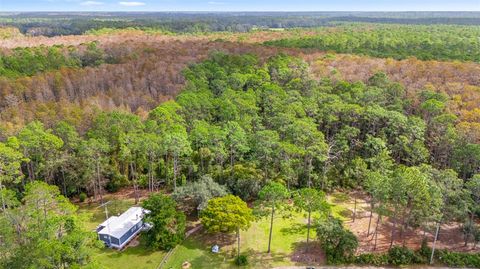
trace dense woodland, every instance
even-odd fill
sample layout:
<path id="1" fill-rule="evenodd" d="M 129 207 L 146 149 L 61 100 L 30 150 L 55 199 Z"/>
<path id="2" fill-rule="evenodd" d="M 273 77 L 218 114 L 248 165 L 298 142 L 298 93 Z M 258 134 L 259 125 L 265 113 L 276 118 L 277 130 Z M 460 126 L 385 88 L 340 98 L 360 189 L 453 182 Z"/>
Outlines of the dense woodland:
<path id="1" fill-rule="evenodd" d="M 478 38 L 480 34 L 480 27 L 476 26 L 436 26 L 428 25 L 424 26 L 386 25 L 367 25 L 357 25 L 338 27 L 328 31 L 321 29 L 318 36 L 271 41 L 267 41 L 265 44 L 286 47 L 311 48 L 342 53 L 352 53 L 372 56 L 382 58 L 404 59 L 410 57 L 415 57 L 422 60 L 456 60 L 480 62 L 480 42 Z"/>
<path id="2" fill-rule="evenodd" d="M 187 36 L 130 29 L 125 31 L 136 38 L 106 28 L 84 39 L 56 37 L 54 45 L 30 46 L 14 48 L 2 47 L 0 62 L 0 182 L 1 203 L 0 230 L 0 268 L 75 268 L 86 265 L 97 268 L 90 251 L 99 244 L 92 235 L 82 229 L 82 219 L 68 198 L 102 203 L 106 193 L 113 193 L 125 187 L 133 188 L 136 203 L 140 202 L 141 190 L 168 193 L 172 196 L 153 195 L 141 204 L 153 212 L 147 219 L 156 226 L 147 236 L 148 246 L 168 251 L 183 240 L 186 218 L 180 208 L 197 217 L 210 233 L 239 233 L 254 220 L 253 213 L 271 214 L 272 229 L 275 210 L 289 204 L 308 214 L 308 243 L 311 226 L 330 263 L 395 264 L 427 263 L 431 253 L 426 241 L 418 254 L 405 248 L 404 232 L 412 228 L 431 232 L 445 224 L 460 225 L 464 243 L 474 251 L 480 239 L 480 67 L 478 63 L 478 28 L 474 26 L 413 26 L 353 24 L 329 29 L 295 30 L 278 33 L 258 31 L 241 35 L 227 34 L 220 40 L 217 34 Z M 356 255 L 357 237 L 331 215 L 325 193 L 359 191 L 368 196 L 369 225 L 367 234 L 371 234 L 376 248 L 378 223 L 386 219 L 392 221 L 390 248 L 387 256 Z M 446 251 L 435 255 L 445 264 L 459 266 L 480 266 L 479 254 L 464 255 Z M 227 207 L 237 213 L 219 219 Z M 237 247 L 237 265 L 246 262 Z M 267 47 L 247 40 L 270 40 Z M 311 218 L 311 212 L 321 214 L 317 221 Z M 357 54 L 335 54 L 318 50 Z"/>
<path id="3" fill-rule="evenodd" d="M 21 33 L 28 35 L 41 36 L 80 35 L 92 30 L 107 28 L 123 29 L 128 28 L 152 29 L 180 33 L 192 33 L 228 31 L 233 32 L 247 32 L 251 30 L 262 28 L 288 28 L 330 26 L 345 22 L 397 23 L 401 24 L 442 24 L 465 25 L 480 25 L 480 14 L 476 12 L 336 12 L 265 12 L 195 13 L 167 12 L 149 13 L 121 13 L 109 12 L 58 14 L 53 13 L 31 12 L 29 13 L 8 13 L 0 14 L 0 25 L 11 26 L 19 29 Z"/>
<path id="4" fill-rule="evenodd" d="M 282 182 L 290 190 L 307 187 L 323 190 L 362 188 L 371 195 L 371 210 L 375 210 L 381 217 L 387 216 L 398 220 L 391 232 L 397 234 L 410 227 L 423 227 L 428 230 L 432 223 L 459 221 L 465 224 L 465 244 L 478 240 L 475 221 L 478 211 L 477 191 L 479 186 L 480 146 L 458 132 L 455 126 L 456 117 L 447 110 L 448 96 L 427 89 L 419 93 L 420 104 L 413 104 L 406 96 L 405 90 L 400 84 L 391 82 L 385 74 L 377 73 L 365 83 L 333 82 L 329 79 L 313 80 L 308 70 L 308 65 L 300 59 L 282 55 L 272 57 L 262 64 L 255 55 L 229 55 L 214 53 L 210 59 L 185 70 L 186 86 L 174 101 L 165 102 L 150 112 L 145 120 L 133 114 L 121 112 L 103 112 L 94 118 L 84 135 L 80 135 L 74 126 L 62 121 L 50 129 L 37 121 L 29 123 L 15 136 L 2 143 L 2 158 L 9 163 L 17 163 L 17 168 L 2 169 L 3 184 L 7 186 L 9 192 L 21 192 L 29 182 L 38 180 L 57 185 L 65 196 L 70 196 L 85 192 L 100 201 L 106 190 L 112 192 L 131 184 L 137 193 L 140 188 L 147 188 L 151 191 L 166 188 L 175 192 L 179 187 L 190 184 L 205 176 L 211 177 L 231 193 L 249 201 L 257 199 L 261 188 L 270 182 Z"/>
<path id="5" fill-rule="evenodd" d="M 137 31 L 127 34 L 136 34 L 136 40 L 132 40 L 125 35 L 87 36 L 86 39 L 92 42 L 98 38 L 92 59 L 86 68 L 70 67 L 63 66 L 60 70 L 53 69 L 30 76 L 18 76 L 14 78 L 0 78 L 1 90 L 0 95 L 1 119 L 4 124 L 0 130 L 4 137 L 14 133 L 28 122 L 38 118 L 50 128 L 55 121 L 65 119 L 77 126 L 88 124 L 91 114 L 100 109 L 122 109 L 138 113 L 150 111 L 160 102 L 174 97 L 184 85 L 182 71 L 189 63 L 201 61 L 214 51 L 222 51 L 230 53 L 252 53 L 266 57 L 282 52 L 301 57 L 308 62 L 313 73 L 317 78 L 328 77 L 335 81 L 341 80 L 367 82 L 368 78 L 380 71 L 386 73 L 391 79 L 404 85 L 408 96 L 416 103 L 419 92 L 428 86 L 431 90 L 443 92 L 452 98 L 448 104 L 451 111 L 459 117 L 459 125 L 475 139 L 480 139 L 479 120 L 476 112 L 480 101 L 478 91 L 480 68 L 478 64 L 455 62 L 421 61 L 411 58 L 399 61 L 348 55 L 335 55 L 312 51 L 302 51 L 287 49 L 268 48 L 252 44 L 246 44 L 239 40 L 261 40 L 269 37 L 280 38 L 285 35 L 290 36 L 303 33 L 298 31 L 281 33 L 257 32 L 243 36 L 226 36 L 232 42 L 210 41 L 211 37 L 217 39 L 218 35 L 198 37 L 150 35 Z M 11 62 L 33 62 L 27 68 L 35 67 L 39 70 L 50 68 L 45 63 L 47 49 L 30 49 L 4 50 Z M 65 56 L 61 53 L 59 64 L 66 59 L 78 66 L 80 57 L 88 58 L 88 54 L 82 55 L 88 46 L 82 45 L 78 48 L 79 40 L 68 37 L 54 39 L 61 47 L 49 50 L 62 51 L 73 51 Z M 34 44 L 43 43 L 44 39 L 26 39 Z M 31 51 L 44 51 L 39 55 L 32 55 Z M 109 63 L 96 66 L 95 61 Z M 19 73 L 14 70 L 4 70 L 9 73 Z M 11 55 L 22 56 L 16 58 Z"/>

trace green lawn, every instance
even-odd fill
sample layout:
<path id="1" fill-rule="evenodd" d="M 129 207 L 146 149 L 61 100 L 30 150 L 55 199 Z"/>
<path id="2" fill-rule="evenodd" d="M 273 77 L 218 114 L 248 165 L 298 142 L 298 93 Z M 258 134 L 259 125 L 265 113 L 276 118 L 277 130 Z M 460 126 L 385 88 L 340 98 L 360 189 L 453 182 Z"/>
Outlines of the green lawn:
<path id="1" fill-rule="evenodd" d="M 79 213 L 84 213 L 86 218 L 84 221 L 85 227 L 89 230 L 93 230 L 100 224 L 106 220 L 105 209 L 104 207 L 99 207 L 99 203 L 86 204 L 88 203 L 83 203 L 79 205 Z M 109 216 L 115 216 L 121 214 L 129 208 L 134 205 L 134 199 L 126 199 L 124 200 L 110 200 L 110 202 L 107 206 Z"/>
<path id="2" fill-rule="evenodd" d="M 275 219 L 272 242 L 272 254 L 267 254 L 269 225 L 269 219 L 262 219 L 254 224 L 246 231 L 241 231 L 241 252 L 249 256 L 249 268 L 271 268 L 272 266 L 295 265 L 291 260 L 291 255 L 298 247 L 299 243 L 306 240 L 306 217 L 300 213 L 294 213 L 291 218 L 285 218 L 279 217 Z M 193 266 L 190 268 L 239 268 L 233 265 L 233 259 L 236 254 L 236 241 L 234 236 L 227 236 L 226 239 L 218 235 L 214 236 L 202 233 L 188 239 L 176 249 L 174 253 L 168 260 L 165 268 L 181 268 L 182 263 L 188 261 Z M 218 254 L 211 253 L 210 249 L 215 244 L 219 244 L 222 251 Z M 315 238 L 315 233 L 313 229 L 311 232 L 311 238 Z M 224 244 L 220 243 L 224 240 Z"/>
<path id="3" fill-rule="evenodd" d="M 156 269 L 162 260 L 166 252 L 158 251 L 150 251 L 141 240 L 139 245 L 134 247 L 129 247 L 123 251 L 119 251 L 106 248 L 99 249 L 94 251 L 95 260 L 104 268 L 108 269 L 112 268 L 121 269 Z M 84 222 L 85 226 L 88 230 L 93 230 L 106 219 L 104 208 L 98 208 L 98 204 L 81 204 L 79 207 L 79 213 L 85 213 L 86 217 Z M 127 199 L 125 200 L 112 200 L 108 207 L 109 216 L 117 215 L 122 213 L 130 207 L 134 205 L 134 200 Z"/>
<path id="4" fill-rule="evenodd" d="M 269 225 L 269 218 L 265 218 L 253 223 L 249 230 L 241 232 L 241 252 L 249 257 L 249 268 L 270 268 L 274 266 L 303 265 L 295 262 L 291 258 L 293 253 L 299 250 L 301 244 L 306 241 L 306 213 L 292 212 L 289 218 L 284 218 L 278 214 L 274 221 L 274 225 L 271 254 L 267 253 Z M 180 268 L 185 261 L 191 262 L 191 268 L 239 268 L 232 263 L 236 253 L 236 239 L 233 234 L 225 236 L 208 234 L 199 232 L 186 240 L 178 246 L 163 268 Z M 115 250 L 105 249 L 96 250 L 94 255 L 99 264 L 106 268 L 137 269 L 156 269 L 166 253 L 161 251 L 151 251 L 141 242 L 138 246 L 128 248 L 120 252 Z M 85 227 L 91 231 L 99 224 L 105 220 L 104 208 L 98 208 L 98 204 L 81 204 L 79 211 L 86 214 Z M 127 199 L 125 200 L 113 200 L 108 206 L 109 216 L 120 214 L 134 204 L 133 200 Z M 337 203 L 332 208 L 332 215 L 345 219 L 348 212 L 340 203 L 343 197 L 330 197 L 330 202 Z M 221 252 L 217 254 L 210 253 L 211 248 L 215 243 L 221 246 Z M 315 240 L 315 230 L 311 229 L 311 238 Z M 315 213 L 312 219 L 316 218 Z"/>
<path id="5" fill-rule="evenodd" d="M 166 252 L 158 251 L 150 251 L 141 241 L 140 245 L 134 247 L 130 247 L 122 251 L 120 251 L 104 248 L 105 249 L 96 250 L 94 254 L 95 260 L 102 266 L 107 269 L 113 268 L 124 269 L 155 269 L 159 265 L 163 258 Z"/>

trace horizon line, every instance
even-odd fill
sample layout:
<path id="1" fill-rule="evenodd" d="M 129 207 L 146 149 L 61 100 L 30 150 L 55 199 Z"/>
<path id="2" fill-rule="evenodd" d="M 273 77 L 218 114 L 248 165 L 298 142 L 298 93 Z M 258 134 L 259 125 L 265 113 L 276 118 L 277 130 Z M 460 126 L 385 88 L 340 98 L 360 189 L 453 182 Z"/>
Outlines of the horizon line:
<path id="1" fill-rule="evenodd" d="M 480 9 L 475 11 L 469 10 L 317 10 L 313 11 L 301 10 L 154 10 L 156 11 L 133 10 L 129 11 L 125 10 L 58 10 L 10 10 L 0 11 L 0 13 L 48 13 L 52 12 L 67 13 L 80 13 L 84 12 L 95 13 L 108 13 L 112 12 L 119 13 L 164 13 L 168 12 L 173 13 L 236 13 L 234 12 L 253 13 L 267 12 L 274 13 L 286 13 L 290 12 L 301 13 L 308 13 L 333 12 L 331 13 L 340 12 L 346 12 L 369 13 L 403 13 L 426 12 L 432 13 L 436 12 L 451 13 L 463 12 L 464 13 L 480 13 Z"/>

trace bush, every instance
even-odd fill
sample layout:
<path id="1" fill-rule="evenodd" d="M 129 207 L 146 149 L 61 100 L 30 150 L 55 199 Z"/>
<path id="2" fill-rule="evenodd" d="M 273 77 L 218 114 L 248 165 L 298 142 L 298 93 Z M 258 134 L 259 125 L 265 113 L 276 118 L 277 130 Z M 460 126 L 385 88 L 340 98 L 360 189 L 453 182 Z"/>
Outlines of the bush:
<path id="1" fill-rule="evenodd" d="M 383 266 L 388 265 L 389 261 L 388 256 L 387 254 L 380 254 L 368 253 L 366 254 L 361 254 L 356 257 L 355 258 L 355 263 L 360 265 L 364 265 Z"/>
<path id="2" fill-rule="evenodd" d="M 417 263 L 421 263 L 422 259 L 413 251 L 405 247 L 401 247 L 395 246 L 388 251 L 388 260 L 389 264 L 396 265 L 408 265 Z"/>
<path id="3" fill-rule="evenodd" d="M 173 248 L 183 240 L 185 236 L 186 220 L 186 215 L 181 211 L 177 210 L 176 202 L 171 197 L 161 194 L 151 194 L 142 204 L 143 208 L 150 211 L 144 218 L 145 222 L 153 225 L 153 227 L 142 235 L 146 238 L 146 242 L 148 246 L 154 249 L 169 250 Z"/>
<path id="4" fill-rule="evenodd" d="M 84 192 L 83 192 L 79 194 L 79 200 L 80 202 L 84 202 L 86 200 L 87 196 Z"/>
<path id="5" fill-rule="evenodd" d="M 352 261 L 353 256 L 358 246 L 358 241 L 355 235 L 350 231 L 344 228 L 340 219 L 330 218 L 324 221 L 319 221 L 316 225 L 317 238 L 319 239 L 320 244 L 322 248 L 325 252 L 327 257 L 327 262 L 330 264 L 335 264 L 344 263 Z"/>
<path id="6" fill-rule="evenodd" d="M 116 172 L 107 172 L 107 178 L 109 178 L 109 180 L 105 187 L 108 192 L 113 193 L 118 191 L 123 187 L 128 186 L 129 182 L 127 178 L 123 175 L 120 174 Z"/>
<path id="7" fill-rule="evenodd" d="M 248 257 L 245 255 L 239 255 L 239 256 L 235 258 L 235 264 L 239 266 L 244 266 L 248 265 Z"/>
<path id="8" fill-rule="evenodd" d="M 429 262 L 431 256 L 432 250 L 428 245 L 427 239 L 426 238 L 422 240 L 421 248 L 419 249 L 418 254 L 422 257 L 424 262 L 427 263 Z"/>
<path id="9" fill-rule="evenodd" d="M 387 254 L 375 254 L 369 253 L 365 254 L 361 254 L 355 257 L 354 263 L 360 265 L 373 265 L 373 266 L 396 265 L 428 264 L 430 259 L 432 249 L 428 247 L 426 239 L 424 240 L 420 249 L 416 252 L 404 247 L 392 247 Z M 469 253 L 453 252 L 446 250 L 436 250 L 435 255 L 435 260 L 437 263 L 441 263 L 449 267 L 463 267 L 480 268 L 480 253 Z"/>
<path id="10" fill-rule="evenodd" d="M 450 267 L 465 267 L 480 268 L 480 253 L 464 253 L 452 252 L 445 250 L 440 250 L 436 253 L 437 261 L 442 263 Z"/>

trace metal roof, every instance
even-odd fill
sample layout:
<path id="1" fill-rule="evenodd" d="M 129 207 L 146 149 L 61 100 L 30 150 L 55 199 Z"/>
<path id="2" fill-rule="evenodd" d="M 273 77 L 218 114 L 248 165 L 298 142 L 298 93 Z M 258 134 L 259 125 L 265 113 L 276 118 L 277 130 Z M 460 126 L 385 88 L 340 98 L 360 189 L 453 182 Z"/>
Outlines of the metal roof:
<path id="1" fill-rule="evenodd" d="M 139 207 L 132 207 L 119 216 L 113 216 L 108 219 L 100 225 L 105 227 L 97 233 L 113 236 L 111 237 L 119 238 L 129 231 L 133 227 L 142 219 L 144 212 L 143 208 Z"/>

